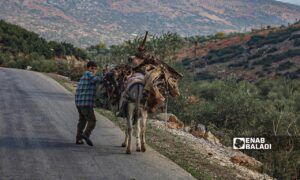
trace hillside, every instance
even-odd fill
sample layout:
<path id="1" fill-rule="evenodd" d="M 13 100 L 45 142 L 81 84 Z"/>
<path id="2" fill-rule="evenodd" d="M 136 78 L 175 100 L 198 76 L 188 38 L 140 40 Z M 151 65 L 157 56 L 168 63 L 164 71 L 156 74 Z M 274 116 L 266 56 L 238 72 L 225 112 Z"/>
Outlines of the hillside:
<path id="1" fill-rule="evenodd" d="M 251 0 L 246 1 L 242 0 L 234 0 L 230 1 L 222 0 L 193 0 L 181 1 L 177 0 L 127 1 L 89 0 L 85 1 L 73 0 L 62 1 L 58 0 L 49 0 L 45 1 L 39 0 L 11 0 L 0 2 L 0 18 L 20 25 L 43 36 L 49 40 L 65 40 L 78 46 L 85 47 L 102 42 L 109 44 L 114 44 L 122 42 L 125 40 L 134 38 L 136 34 L 142 34 L 145 30 L 149 30 L 153 34 L 161 34 L 168 31 L 176 32 L 183 36 L 189 36 L 197 34 L 205 35 L 221 31 L 227 32 L 247 30 L 264 25 L 279 25 L 293 22 L 300 17 L 300 8 L 299 6 L 278 2 L 274 0 Z"/>
<path id="2" fill-rule="evenodd" d="M 275 77 L 286 77 L 292 79 L 300 78 L 300 66 L 299 62 L 300 58 L 300 22 L 287 27 L 273 28 L 269 28 L 252 32 L 253 33 L 244 34 L 221 40 L 214 40 L 199 44 L 197 47 L 183 49 L 180 55 L 183 65 L 192 72 L 194 72 L 197 80 L 212 79 L 225 79 L 230 76 L 233 76 L 238 79 L 243 80 L 256 81 L 259 79 L 272 79 Z"/>
<path id="3" fill-rule="evenodd" d="M 0 19 L 0 67 L 7 67 L 24 69 L 30 66 L 33 70 L 45 72 L 57 72 L 63 75 L 68 75 L 72 77 L 75 73 L 73 67 L 79 66 L 83 60 L 87 60 L 87 55 L 85 51 L 79 48 L 75 47 L 71 44 L 63 42 L 47 41 L 34 32 L 31 32 L 17 25 L 11 24 L 4 21 Z"/>

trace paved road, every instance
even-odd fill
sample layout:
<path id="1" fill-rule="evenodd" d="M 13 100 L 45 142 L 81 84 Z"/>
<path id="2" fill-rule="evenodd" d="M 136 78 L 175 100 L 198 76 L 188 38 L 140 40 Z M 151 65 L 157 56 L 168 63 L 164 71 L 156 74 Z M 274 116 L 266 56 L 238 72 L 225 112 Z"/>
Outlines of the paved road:
<path id="1" fill-rule="evenodd" d="M 82 180 L 87 179 L 91 180 L 96 179 L 134 179 L 138 180 L 155 179 L 193 179 L 191 175 L 163 156 L 151 149 L 144 154 L 135 152 L 131 155 L 126 155 L 124 149 L 120 147 L 123 137 L 123 133 L 107 119 L 101 115 L 97 115 L 97 125 L 92 136 L 95 146 L 91 147 L 86 145 L 80 146 L 74 144 L 77 121 L 78 117 L 76 109 L 74 105 L 74 97 L 57 83 L 43 74 L 21 70 L 0 68 L 0 179 L 28 179 L 32 180 L 37 179 L 78 179 Z"/>

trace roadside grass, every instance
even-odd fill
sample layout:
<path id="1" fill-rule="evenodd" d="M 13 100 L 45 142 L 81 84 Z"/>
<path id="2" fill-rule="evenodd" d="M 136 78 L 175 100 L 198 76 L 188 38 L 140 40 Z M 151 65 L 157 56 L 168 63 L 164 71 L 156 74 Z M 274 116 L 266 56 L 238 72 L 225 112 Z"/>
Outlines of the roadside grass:
<path id="1" fill-rule="evenodd" d="M 71 82 L 71 81 L 61 77 L 62 76 L 50 73 L 44 73 L 49 76 L 56 81 L 66 89 L 71 92 L 74 93 L 75 93 L 75 90 L 74 83 Z"/>
<path id="2" fill-rule="evenodd" d="M 218 165 L 209 159 L 209 155 L 203 154 L 190 143 L 183 138 L 177 135 L 172 134 L 169 132 L 151 125 L 148 121 L 146 132 L 146 141 L 147 145 L 154 149 L 177 164 L 188 172 L 194 177 L 198 179 L 210 180 L 215 179 L 227 179 L 229 180 L 236 176 L 233 171 L 234 170 Z M 122 130 L 124 131 L 126 127 L 126 119 L 116 117 L 113 112 L 105 109 L 95 108 L 96 112 L 97 112 L 106 117 Z M 74 83 L 73 83 L 66 79 L 52 74 L 47 74 L 68 90 L 74 93 L 75 91 Z"/>
<path id="3" fill-rule="evenodd" d="M 153 126 L 149 123 L 147 123 L 146 136 L 146 142 L 149 146 L 170 159 L 188 172 L 193 176 L 198 179 L 206 179 L 208 180 L 217 178 L 209 174 L 205 173 L 199 169 L 198 163 L 192 163 L 190 158 L 194 158 L 193 156 L 195 152 L 192 148 L 189 148 L 186 143 L 184 143 L 180 137 L 172 134 L 168 132 Z M 114 124 L 118 126 L 124 131 L 126 127 L 126 119 L 116 117 L 112 112 L 104 109 L 96 108 L 95 109 L 97 112 L 111 120 Z"/>

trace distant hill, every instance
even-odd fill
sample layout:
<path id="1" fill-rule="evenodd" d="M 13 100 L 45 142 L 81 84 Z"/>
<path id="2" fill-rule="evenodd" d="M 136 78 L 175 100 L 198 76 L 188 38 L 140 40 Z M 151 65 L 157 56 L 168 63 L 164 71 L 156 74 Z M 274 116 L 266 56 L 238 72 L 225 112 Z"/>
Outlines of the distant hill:
<path id="1" fill-rule="evenodd" d="M 48 40 L 66 41 L 81 47 L 85 47 L 103 42 L 110 45 L 123 42 L 125 40 L 134 38 L 138 34 L 143 34 L 145 30 L 149 30 L 153 34 L 161 34 L 168 31 L 176 32 L 183 36 L 204 35 L 214 33 L 221 31 L 228 32 L 249 30 L 249 29 L 266 25 L 279 25 L 293 22 L 300 17 L 300 7 L 295 5 L 287 4 L 273 0 L 233 0 L 229 1 L 225 0 L 187 0 L 183 1 L 179 0 L 154 0 L 150 1 L 142 0 L 123 1 L 119 0 L 112 1 L 106 0 L 87 0 L 83 1 L 77 0 L 49 0 L 45 1 L 39 0 L 10 0 L 0 2 L 0 18 L 4 19 L 10 22 L 18 24 L 40 34 Z"/>
<path id="2" fill-rule="evenodd" d="M 183 49 L 180 56 L 183 65 L 192 72 L 194 73 L 197 80 L 210 79 L 224 79 L 230 76 L 243 80 L 256 81 L 262 79 L 271 79 L 277 77 L 285 77 L 293 79 L 300 78 L 300 22 L 287 27 L 273 28 L 268 28 L 250 33 L 246 34 L 242 34 L 222 40 L 212 40 L 191 48 Z"/>

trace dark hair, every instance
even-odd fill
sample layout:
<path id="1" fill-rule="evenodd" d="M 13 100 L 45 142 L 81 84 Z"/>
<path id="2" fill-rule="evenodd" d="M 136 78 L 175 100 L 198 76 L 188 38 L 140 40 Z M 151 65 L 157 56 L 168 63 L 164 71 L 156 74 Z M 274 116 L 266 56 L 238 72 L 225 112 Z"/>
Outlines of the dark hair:
<path id="1" fill-rule="evenodd" d="M 87 66 L 87 68 L 93 67 L 97 67 L 97 64 L 93 61 L 88 61 Z"/>

